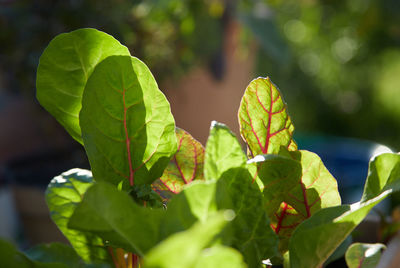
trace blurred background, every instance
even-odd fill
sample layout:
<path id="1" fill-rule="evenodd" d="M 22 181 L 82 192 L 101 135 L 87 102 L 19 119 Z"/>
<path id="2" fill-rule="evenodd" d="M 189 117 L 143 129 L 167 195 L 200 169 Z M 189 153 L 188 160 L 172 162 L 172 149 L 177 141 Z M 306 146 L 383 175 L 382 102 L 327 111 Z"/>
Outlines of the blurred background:
<path id="1" fill-rule="evenodd" d="M 28 244 L 63 239 L 49 220 L 47 208 L 43 198 L 44 189 L 52 177 L 70 168 L 76 167 L 89 168 L 86 157 L 82 149 L 37 102 L 35 96 L 35 78 L 39 57 L 47 45 L 57 34 L 85 27 L 93 27 L 111 34 L 130 49 L 131 54 L 141 59 L 148 65 L 169 101 L 178 126 L 188 131 L 205 145 L 211 120 L 216 120 L 226 124 L 238 135 L 237 112 L 242 94 L 250 81 L 257 76 L 270 76 L 273 82 L 278 85 L 286 101 L 296 129 L 295 138 L 301 148 L 317 152 L 338 181 L 344 203 L 349 203 L 359 199 L 367 172 L 369 160 L 375 153 L 400 150 L 400 1 L 394 0 L 192 0 L 39 0 L 35 1 L 0 0 L 0 235 Z M 390 202 L 397 205 L 396 197 Z"/>

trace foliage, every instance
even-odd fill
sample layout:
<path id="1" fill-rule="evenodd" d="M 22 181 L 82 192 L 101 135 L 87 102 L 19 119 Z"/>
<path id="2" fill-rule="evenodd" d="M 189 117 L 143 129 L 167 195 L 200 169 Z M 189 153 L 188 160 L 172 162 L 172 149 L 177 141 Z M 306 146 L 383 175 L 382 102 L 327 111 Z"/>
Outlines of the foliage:
<path id="1" fill-rule="evenodd" d="M 238 113 L 242 136 L 247 146 L 247 156 L 235 136 L 226 125 L 215 122 L 211 123 L 210 136 L 205 149 L 186 132 L 176 127 L 169 105 L 148 68 L 137 58 L 127 55 L 109 55 L 100 61 L 91 61 L 93 55 L 104 55 L 103 50 L 110 51 L 99 42 L 98 46 L 84 45 L 85 53 L 78 53 L 81 63 L 90 62 L 91 73 L 86 72 L 83 64 L 76 66 L 76 58 L 67 56 L 49 57 L 55 47 L 51 43 L 41 57 L 41 65 L 64 66 L 62 77 L 85 73 L 88 79 L 80 79 L 79 91 L 83 98 L 64 98 L 66 112 L 72 111 L 80 117 L 62 122 L 67 129 L 77 129 L 71 135 L 84 145 L 93 172 L 76 169 L 64 173 L 52 180 L 47 191 L 47 200 L 52 218 L 74 247 L 65 251 L 65 255 L 75 253 L 68 261 L 75 261 L 77 265 L 114 265 L 118 267 L 261 267 L 263 262 L 283 263 L 285 267 L 320 267 L 343 244 L 348 236 L 373 207 L 393 192 L 400 189 L 400 154 L 382 154 L 371 160 L 363 196 L 360 202 L 350 205 L 342 205 L 336 181 L 316 154 L 298 149 L 292 136 L 294 128 L 281 93 L 269 78 L 257 78 L 250 83 L 244 94 Z M 43 262 L 56 266 L 65 262 L 56 245 L 40 247 L 26 256 L 4 242 L 2 246 L 7 255 L 7 261 L 12 264 Z M 38 71 L 38 97 L 49 100 L 62 98 L 66 93 L 54 89 L 54 84 L 43 82 L 63 79 L 52 68 Z M 63 47 L 73 47 L 76 41 L 73 36 L 89 37 L 95 35 L 110 41 L 110 36 L 93 29 L 81 29 L 64 35 Z M 77 88 L 69 87 L 64 89 L 76 92 Z M 348 255 L 353 255 L 351 246 Z"/>

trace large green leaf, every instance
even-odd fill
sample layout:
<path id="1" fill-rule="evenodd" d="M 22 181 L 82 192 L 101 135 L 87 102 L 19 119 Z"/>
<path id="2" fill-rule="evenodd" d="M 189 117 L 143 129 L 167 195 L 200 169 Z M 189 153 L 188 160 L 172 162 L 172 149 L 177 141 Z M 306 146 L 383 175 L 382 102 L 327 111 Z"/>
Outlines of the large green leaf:
<path id="1" fill-rule="evenodd" d="M 133 185 L 149 184 L 161 176 L 170 159 L 176 151 L 177 147 L 175 132 L 175 125 L 168 101 L 159 89 L 151 73 L 145 64 L 136 58 L 128 56 L 110 56 L 97 65 L 86 85 L 83 96 L 80 117 L 80 124 L 85 148 L 91 165 L 94 178 L 100 181 L 107 181 L 117 185 L 121 183 Z"/>
<path id="2" fill-rule="evenodd" d="M 348 249 L 345 255 L 346 262 L 349 268 L 374 268 L 378 265 L 381 255 L 381 251 L 387 247 L 383 244 L 379 244 L 353 243 Z"/>
<path id="3" fill-rule="evenodd" d="M 108 253 L 104 247 L 102 239 L 95 235 L 88 232 L 82 232 L 77 230 L 71 229 L 67 226 L 69 220 L 78 204 L 81 202 L 86 191 L 93 183 L 91 171 L 79 169 L 72 169 L 54 178 L 49 185 L 46 192 L 46 199 L 50 212 L 50 216 L 78 253 L 85 261 L 95 261 L 108 260 Z"/>
<path id="4" fill-rule="evenodd" d="M 81 109 L 81 103 L 83 91 L 87 81 L 97 64 L 107 57 L 113 55 L 130 55 L 128 49 L 111 36 L 107 34 L 94 29 L 81 29 L 61 34 L 52 40 L 40 58 L 39 65 L 37 71 L 37 79 L 36 83 L 37 91 L 37 98 L 42 106 L 58 120 L 75 140 L 82 143 L 81 133 L 78 116 Z"/>
<path id="5" fill-rule="evenodd" d="M 144 258 L 144 267 L 147 268 L 155 267 L 160 268 L 178 267 L 183 268 L 189 268 L 195 266 L 196 262 L 200 259 L 203 252 L 203 249 L 210 245 L 214 237 L 220 233 L 230 218 L 226 217 L 224 212 L 220 212 L 209 218 L 204 222 L 200 221 L 187 230 L 173 235 L 165 240 L 148 252 Z"/>
<path id="6" fill-rule="evenodd" d="M 68 225 L 69 228 L 92 232 L 98 235 L 109 242 L 112 247 L 120 247 L 132 252 L 132 251 L 142 256 L 159 241 L 159 232 L 161 219 L 165 211 L 158 209 L 151 209 L 139 206 L 133 200 L 126 192 L 119 191 L 113 186 L 107 183 L 100 182 L 93 185 L 86 193 L 82 202 L 78 205 L 70 219 Z"/>
<path id="7" fill-rule="evenodd" d="M 207 180 L 217 179 L 226 171 L 231 168 L 237 167 L 241 166 L 245 164 L 247 159 L 236 137 L 229 129 L 226 125 L 213 121 L 211 124 L 210 134 L 206 145 L 206 149 L 204 162 L 204 175 Z"/>
<path id="8" fill-rule="evenodd" d="M 173 194 L 177 194 L 182 190 L 183 186 L 195 180 L 204 180 L 203 170 L 204 162 L 204 149 L 201 143 L 196 140 L 187 132 L 176 127 L 176 134 L 178 143 L 178 147 L 177 151 L 165 170 L 164 169 L 163 175 L 152 184 L 152 188 L 157 192 L 165 199 L 170 199 Z"/>
<path id="9" fill-rule="evenodd" d="M 240 132 L 243 138 L 246 142 L 252 156 L 263 154 L 278 154 L 282 145 L 290 150 L 296 150 L 297 146 L 292 138 L 294 127 L 286 109 L 286 105 L 277 87 L 271 82 L 270 78 L 258 78 L 252 81 L 248 86 L 241 101 L 238 115 L 239 115 Z"/>
<path id="10" fill-rule="evenodd" d="M 400 175 L 397 171 L 400 165 L 400 154 L 383 154 L 376 157 L 370 164 L 370 168 L 362 200 L 352 205 L 344 205 L 322 209 L 300 224 L 293 233 L 289 246 L 291 267 L 309 267 L 307 268 L 319 267 L 334 251 L 352 231 L 365 217 L 373 207 L 384 199 L 395 190 L 400 188 Z M 369 185 L 379 185 L 379 190 L 376 188 Z"/>

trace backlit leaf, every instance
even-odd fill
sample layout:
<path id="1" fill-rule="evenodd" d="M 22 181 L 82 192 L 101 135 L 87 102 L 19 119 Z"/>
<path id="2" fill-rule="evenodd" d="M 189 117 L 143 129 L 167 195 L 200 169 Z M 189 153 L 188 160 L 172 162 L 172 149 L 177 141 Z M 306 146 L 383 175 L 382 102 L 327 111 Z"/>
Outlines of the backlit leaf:
<path id="1" fill-rule="evenodd" d="M 175 132 L 175 125 L 168 101 L 158 88 L 153 76 L 145 64 L 136 58 L 128 56 L 111 56 L 104 60 L 96 66 L 86 85 L 82 101 L 82 109 L 80 115 L 80 122 L 84 144 L 91 166 L 94 178 L 100 181 L 107 181 L 117 185 L 122 181 L 124 185 L 143 184 L 149 184 L 161 176 L 170 159 L 176 151 L 177 146 Z"/>
<path id="2" fill-rule="evenodd" d="M 59 35 L 53 39 L 45 50 L 40 58 L 37 74 L 36 86 L 37 88 L 37 99 L 44 108 L 58 120 L 73 138 L 82 144 L 81 131 L 79 124 L 79 113 L 81 109 L 82 95 L 87 81 L 97 64 L 107 57 L 113 55 L 130 55 L 128 49 L 111 36 L 107 34 L 94 29 L 81 29 L 68 33 L 64 33 Z"/>
<path id="3" fill-rule="evenodd" d="M 196 180 L 204 180 L 203 172 L 204 160 L 204 149 L 200 142 L 196 140 L 187 132 L 176 127 L 176 132 L 178 147 L 177 151 L 169 163 L 166 169 L 164 170 L 163 175 L 152 184 L 152 188 L 157 192 L 165 199 L 170 199 L 171 195 L 179 193 L 184 185 Z"/>
<path id="4" fill-rule="evenodd" d="M 277 154 L 280 150 L 281 145 L 291 150 L 296 150 L 297 146 L 292 138 L 294 127 L 286 109 L 286 104 L 283 100 L 281 94 L 276 86 L 271 81 L 268 77 L 266 78 L 258 78 L 252 81 L 248 86 L 242 98 L 239 110 L 239 116 L 240 132 L 243 138 L 247 142 L 252 157 L 262 154 Z"/>

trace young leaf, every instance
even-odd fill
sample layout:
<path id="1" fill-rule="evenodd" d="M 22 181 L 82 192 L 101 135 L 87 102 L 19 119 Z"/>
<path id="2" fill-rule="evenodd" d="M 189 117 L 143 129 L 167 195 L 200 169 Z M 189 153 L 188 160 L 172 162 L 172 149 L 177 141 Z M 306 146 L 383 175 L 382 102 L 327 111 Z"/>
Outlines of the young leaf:
<path id="1" fill-rule="evenodd" d="M 65 236 L 66 236 L 71 244 L 81 257 L 86 261 L 108 261 L 108 254 L 104 246 L 101 238 L 91 233 L 78 231 L 68 228 L 67 224 L 75 209 L 82 199 L 87 189 L 93 185 L 92 175 L 90 171 L 79 169 L 72 169 L 54 178 L 48 186 L 46 193 L 46 200 L 50 211 L 50 215 L 52 219 Z"/>
<path id="2" fill-rule="evenodd" d="M 348 249 L 345 255 L 346 263 L 349 268 L 374 268 L 378 265 L 381 255 L 381 251 L 387 247 L 383 244 L 378 244 L 380 243 L 375 244 L 353 243 Z"/>
<path id="3" fill-rule="evenodd" d="M 311 268 L 320 266 L 334 251 L 352 231 L 365 217 L 374 206 L 384 199 L 395 190 L 400 189 L 400 177 L 397 171 L 400 165 L 400 155 L 396 154 L 383 154 L 376 157 L 370 164 L 370 169 L 366 185 L 363 196 L 368 196 L 369 200 L 364 198 L 360 202 L 349 205 L 344 205 L 322 209 L 300 224 L 294 232 L 290 240 L 289 248 L 290 254 L 290 263 L 292 267 L 307 267 Z M 387 183 L 379 186 L 380 191 L 376 191 L 376 188 L 371 188 L 371 185 L 379 185 L 378 181 Z M 372 192 L 376 193 L 376 196 L 372 196 Z M 383 166 L 378 163 L 385 163 Z M 335 234 L 334 236 L 329 234 Z"/>
<path id="4" fill-rule="evenodd" d="M 86 193 L 83 200 L 76 208 L 68 223 L 68 227 L 78 230 L 92 232 L 98 235 L 115 247 L 120 247 L 136 253 L 142 256 L 159 241 L 158 229 L 160 228 L 161 218 L 165 211 L 158 209 L 150 209 L 137 205 L 126 192 L 119 191 L 113 186 L 107 183 L 100 182 L 93 185 Z"/>
<path id="5" fill-rule="evenodd" d="M 178 143 L 178 147 L 177 151 L 160 178 L 155 181 L 152 185 L 153 190 L 159 193 L 161 197 L 168 200 L 175 194 L 179 193 L 182 189 L 184 185 L 196 180 L 204 180 L 203 172 L 204 160 L 204 149 L 200 142 L 196 140 L 187 132 L 176 127 L 176 135 Z"/>
<path id="6" fill-rule="evenodd" d="M 58 120 L 73 138 L 82 144 L 81 133 L 78 116 L 81 109 L 81 103 L 83 91 L 87 81 L 97 64 L 107 57 L 113 55 L 130 55 L 128 49 L 111 36 L 107 34 L 94 29 L 80 29 L 69 33 L 64 33 L 59 35 L 52 40 L 41 56 L 38 67 L 36 84 L 37 90 L 37 99 L 44 108 Z"/>
<path id="7" fill-rule="evenodd" d="M 231 168 L 237 167 L 241 166 L 245 164 L 247 159 L 243 151 L 241 146 L 236 137 L 229 129 L 226 125 L 213 121 L 211 124 L 210 134 L 206 146 L 204 165 L 204 175 L 206 180 L 218 179 L 224 172 Z"/>
<path id="8" fill-rule="evenodd" d="M 86 85 L 82 101 L 82 108 L 80 114 L 80 124 L 85 148 L 91 165 L 94 178 L 99 181 L 105 181 L 118 185 L 121 181 L 133 185 L 150 184 L 161 175 L 177 148 L 174 119 L 170 111 L 169 103 L 159 89 L 151 73 L 145 64 L 136 58 L 128 56 L 110 56 L 97 65 Z"/>
<path id="9" fill-rule="evenodd" d="M 239 116 L 240 132 L 243 138 L 246 142 L 252 156 L 263 154 L 277 154 L 280 150 L 281 145 L 291 150 L 296 150 L 297 146 L 292 138 L 294 127 L 286 109 L 286 105 L 277 87 L 271 81 L 269 77 L 265 78 L 258 78 L 252 81 L 248 86 L 241 101 L 238 116 Z"/>
<path id="10" fill-rule="evenodd" d="M 229 219 L 227 219 L 223 212 L 219 212 L 219 213 L 211 217 L 206 222 L 198 222 L 186 231 L 175 234 L 163 241 L 146 254 L 144 258 L 144 268 L 150 268 L 154 267 L 161 268 L 177 267 L 186 268 L 193 267 L 198 259 L 201 257 L 203 249 L 210 245 L 214 237 L 221 232 Z"/>

